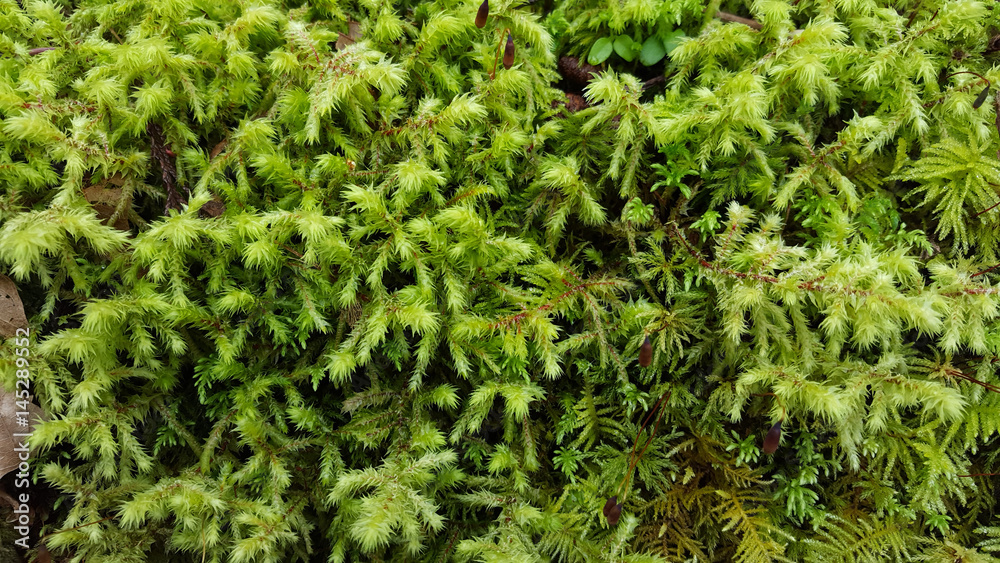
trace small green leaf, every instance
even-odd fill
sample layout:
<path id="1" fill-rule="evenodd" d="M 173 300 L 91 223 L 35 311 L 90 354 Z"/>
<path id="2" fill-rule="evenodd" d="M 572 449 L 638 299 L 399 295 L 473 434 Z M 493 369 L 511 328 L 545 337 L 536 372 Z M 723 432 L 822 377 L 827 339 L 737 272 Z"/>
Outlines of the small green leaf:
<path id="1" fill-rule="evenodd" d="M 635 56 L 633 45 L 633 40 L 627 36 L 619 36 L 614 42 L 614 51 L 623 59 L 628 62 L 632 62 L 634 60 Z"/>
<path id="2" fill-rule="evenodd" d="M 663 35 L 660 38 L 662 42 L 666 53 L 668 54 L 680 44 L 681 40 L 686 37 L 683 31 L 679 29 L 677 29 Z"/>
<path id="3" fill-rule="evenodd" d="M 707 238 L 717 230 L 719 226 L 718 218 L 722 215 L 718 212 L 713 210 L 709 210 L 698 220 L 691 224 L 692 228 L 697 229 L 702 234 L 703 238 Z"/>
<path id="4" fill-rule="evenodd" d="M 588 63 L 595 65 L 601 64 L 603 62 L 610 56 L 613 50 L 613 44 L 611 39 L 605 36 L 604 38 L 598 39 L 591 48 L 588 58 Z"/>
<path id="5" fill-rule="evenodd" d="M 640 54 L 640 62 L 647 67 L 657 63 L 662 60 L 666 53 L 662 42 L 656 37 L 649 37 L 643 44 Z"/>
<path id="6" fill-rule="evenodd" d="M 653 205 L 645 204 L 637 197 L 632 199 L 626 204 L 625 211 L 625 215 L 627 220 L 637 225 L 641 226 L 646 224 L 653 218 L 654 211 Z"/>

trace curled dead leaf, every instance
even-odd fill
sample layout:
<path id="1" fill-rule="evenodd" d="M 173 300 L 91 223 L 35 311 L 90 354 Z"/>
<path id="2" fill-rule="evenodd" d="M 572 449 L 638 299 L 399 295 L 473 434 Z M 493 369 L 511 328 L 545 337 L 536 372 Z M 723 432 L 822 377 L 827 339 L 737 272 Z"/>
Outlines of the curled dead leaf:
<path id="1" fill-rule="evenodd" d="M 19 296 L 16 285 L 11 279 L 4 275 L 0 275 L 0 336 L 7 338 L 15 336 L 18 328 L 27 328 L 28 325 L 22 302 Z"/>
<path id="2" fill-rule="evenodd" d="M 27 436 L 38 423 L 46 420 L 45 414 L 40 407 L 23 399 L 18 399 L 16 393 L 0 389 L 0 477 L 18 468 L 20 463 L 26 460 L 21 457 L 30 457 L 27 441 Z"/>

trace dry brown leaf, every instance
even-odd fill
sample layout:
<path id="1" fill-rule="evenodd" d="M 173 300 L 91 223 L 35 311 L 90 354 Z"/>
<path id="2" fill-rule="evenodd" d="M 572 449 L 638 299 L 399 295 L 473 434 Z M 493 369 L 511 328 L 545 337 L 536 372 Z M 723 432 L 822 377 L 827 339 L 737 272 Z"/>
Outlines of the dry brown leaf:
<path id="1" fill-rule="evenodd" d="M 27 328 L 27 321 L 22 303 L 16 286 L 12 280 L 4 275 L 0 275 L 0 336 L 7 338 L 15 336 L 17 328 Z"/>
<path id="2" fill-rule="evenodd" d="M 353 328 L 361 316 L 362 311 L 362 307 L 361 303 L 355 303 L 355 304 L 346 308 L 341 310 L 340 319 L 347 323 L 349 328 Z"/>
<path id="3" fill-rule="evenodd" d="M 107 206 L 113 206 L 117 205 L 121 198 L 122 192 L 122 188 L 107 188 L 95 185 L 88 188 L 83 189 L 84 196 L 90 204 L 104 204 Z"/>
<path id="4" fill-rule="evenodd" d="M 124 178 L 119 174 L 114 175 L 83 189 L 84 196 L 96 211 L 98 216 L 105 224 L 114 214 L 122 200 L 123 190 L 120 186 L 124 185 Z M 116 220 L 113 226 L 117 229 L 127 231 L 129 227 L 127 215 L 127 208 L 131 202 L 126 202 L 122 212 Z"/>
<path id="5" fill-rule="evenodd" d="M 214 195 L 213 199 L 204 204 L 199 210 L 201 214 L 214 218 L 218 217 L 225 212 L 226 207 L 222 199 L 218 195 Z"/>
<path id="6" fill-rule="evenodd" d="M 210 161 L 215 159 L 215 157 L 219 154 L 225 149 L 228 144 L 228 139 L 223 139 L 214 147 L 210 153 Z"/>
<path id="7" fill-rule="evenodd" d="M 12 471 L 16 470 L 22 461 L 27 461 L 19 456 L 30 457 L 26 450 L 28 435 L 41 419 L 43 422 L 46 418 L 41 408 L 34 404 L 18 398 L 15 392 L 10 392 L 0 389 L 0 478 Z M 18 412 L 27 412 L 26 416 L 19 416 Z"/>
<path id="8" fill-rule="evenodd" d="M 339 33 L 339 37 L 335 49 L 340 50 L 349 45 L 352 44 L 361 39 L 360 23 L 352 20 L 348 22 L 348 34 Z"/>
<path id="9" fill-rule="evenodd" d="M 342 33 L 338 33 L 338 39 L 336 43 L 336 49 L 341 50 L 345 47 L 355 42 L 348 36 Z"/>

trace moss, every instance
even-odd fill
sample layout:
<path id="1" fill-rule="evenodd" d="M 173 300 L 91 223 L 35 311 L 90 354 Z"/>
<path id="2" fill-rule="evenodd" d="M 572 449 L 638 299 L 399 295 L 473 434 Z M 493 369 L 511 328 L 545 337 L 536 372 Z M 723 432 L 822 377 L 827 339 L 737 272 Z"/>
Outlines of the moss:
<path id="1" fill-rule="evenodd" d="M 997 254 L 997 100 L 982 89 L 999 78 L 993 66 L 998 13 L 979 2 L 711 2 L 494 2 L 480 19 L 477 2 L 238 2 L 94 0 L 70 4 L 0 2 L 0 264 L 16 283 L 30 327 L 31 393 L 52 418 L 35 432 L 38 479 L 62 495 L 44 530 L 85 527 L 51 536 L 54 555 L 99 561 L 607 560 L 820 561 L 982 556 L 996 547 L 995 434 L 999 428 Z M 13 390 L 19 347 L 0 346 L 0 372 Z"/>

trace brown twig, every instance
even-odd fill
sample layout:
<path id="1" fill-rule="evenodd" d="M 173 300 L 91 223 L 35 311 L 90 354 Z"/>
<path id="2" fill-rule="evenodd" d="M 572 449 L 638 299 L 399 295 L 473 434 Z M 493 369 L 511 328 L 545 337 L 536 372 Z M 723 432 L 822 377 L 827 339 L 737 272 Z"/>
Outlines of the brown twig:
<path id="1" fill-rule="evenodd" d="M 652 86 L 666 81 L 666 75 L 659 75 L 648 80 L 644 82 L 642 86 L 642 90 L 645 90 Z"/>
<path id="2" fill-rule="evenodd" d="M 754 20 L 741 17 L 727 12 L 717 11 L 714 16 L 721 20 L 731 22 L 744 24 L 756 30 L 761 30 L 763 25 Z"/>

